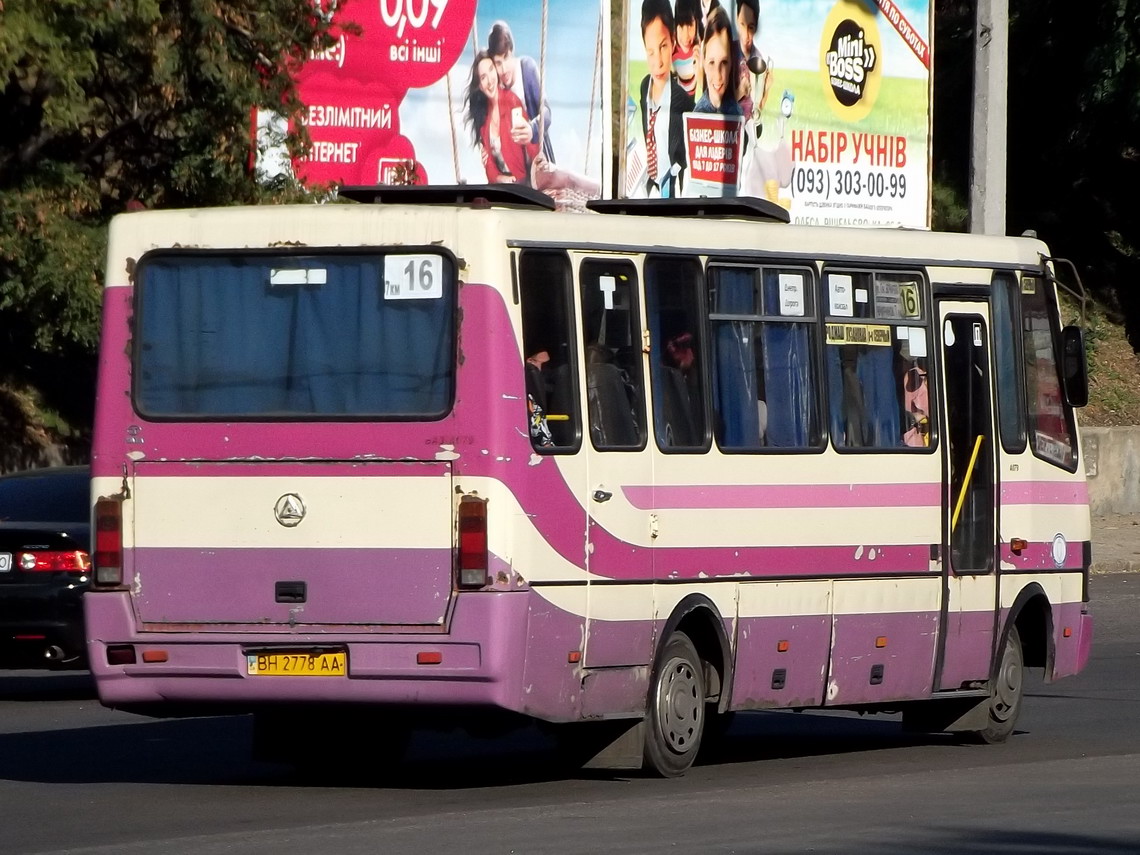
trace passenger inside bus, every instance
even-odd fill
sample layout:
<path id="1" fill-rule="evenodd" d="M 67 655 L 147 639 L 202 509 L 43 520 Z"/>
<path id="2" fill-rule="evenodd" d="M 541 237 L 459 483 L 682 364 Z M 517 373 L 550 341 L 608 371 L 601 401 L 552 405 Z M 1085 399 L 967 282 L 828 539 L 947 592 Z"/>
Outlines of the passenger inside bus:
<path id="1" fill-rule="evenodd" d="M 700 421 L 700 385 L 693 334 L 688 331 L 666 340 L 663 373 L 663 412 L 667 445 L 678 447 L 693 447 L 704 443 L 703 431 L 698 428 Z"/>
<path id="2" fill-rule="evenodd" d="M 903 404 L 908 426 L 903 435 L 903 443 L 910 447 L 927 447 L 930 441 L 928 376 L 925 370 L 918 365 L 917 361 L 912 360 L 903 375 Z"/>
<path id="3" fill-rule="evenodd" d="M 595 342 L 586 347 L 587 388 L 590 416 L 591 437 L 596 447 L 632 447 L 640 444 L 639 430 L 633 407 L 637 396 L 627 372 L 614 362 L 614 351 L 604 344 Z"/>
<path id="4" fill-rule="evenodd" d="M 534 447 L 548 448 L 553 447 L 554 443 L 547 419 L 547 394 L 546 379 L 542 373 L 542 369 L 550 360 L 550 355 L 545 349 L 529 355 L 526 360 L 526 386 L 529 434 Z"/>

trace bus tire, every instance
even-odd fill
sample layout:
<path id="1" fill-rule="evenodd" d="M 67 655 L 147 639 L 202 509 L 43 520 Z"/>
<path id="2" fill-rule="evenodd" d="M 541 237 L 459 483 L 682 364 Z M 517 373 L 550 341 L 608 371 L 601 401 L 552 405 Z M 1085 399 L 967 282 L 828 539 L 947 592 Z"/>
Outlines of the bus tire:
<path id="1" fill-rule="evenodd" d="M 662 650 L 652 679 L 646 719 L 643 766 L 646 770 L 667 777 L 681 776 L 693 764 L 700 748 L 706 714 L 704 672 L 695 646 L 685 633 L 678 631 L 670 635 Z"/>
<path id="2" fill-rule="evenodd" d="M 987 705 L 988 721 L 987 726 L 976 732 L 977 739 L 987 744 L 996 744 L 1004 742 L 1012 735 L 1023 703 L 1024 676 L 1024 660 L 1022 644 L 1016 626 L 1011 626 L 1006 636 L 999 665 L 992 682 L 990 697 Z"/>

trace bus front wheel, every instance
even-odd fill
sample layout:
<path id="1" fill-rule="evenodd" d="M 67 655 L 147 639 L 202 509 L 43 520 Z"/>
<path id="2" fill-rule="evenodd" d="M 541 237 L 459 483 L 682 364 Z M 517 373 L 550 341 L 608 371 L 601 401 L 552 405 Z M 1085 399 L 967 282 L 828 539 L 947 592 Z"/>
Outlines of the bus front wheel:
<path id="1" fill-rule="evenodd" d="M 977 732 L 977 736 L 983 743 L 994 744 L 1006 741 L 1013 732 L 1023 703 L 1024 669 L 1023 650 L 1016 625 L 1009 628 L 1002 651 L 1000 663 L 993 682 L 988 707 L 988 721 L 986 727 Z"/>
<path id="2" fill-rule="evenodd" d="M 653 677 L 645 727 L 644 768 L 666 777 L 680 776 L 693 764 L 699 750 L 705 722 L 706 706 L 704 676 L 699 656 L 693 643 L 685 633 L 677 631 L 669 637 L 661 654 Z"/>

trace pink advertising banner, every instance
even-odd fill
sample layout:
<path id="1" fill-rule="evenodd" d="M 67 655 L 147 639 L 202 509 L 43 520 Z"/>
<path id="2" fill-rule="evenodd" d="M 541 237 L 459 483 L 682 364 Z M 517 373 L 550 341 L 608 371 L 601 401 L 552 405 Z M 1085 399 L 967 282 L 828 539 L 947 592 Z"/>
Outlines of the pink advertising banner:
<path id="1" fill-rule="evenodd" d="M 565 0 L 317 0 L 323 14 L 331 16 L 336 45 L 305 63 L 297 79 L 312 147 L 307 157 L 289 165 L 265 149 L 274 127 L 271 118 L 259 116 L 262 171 L 291 168 L 297 177 L 311 184 L 366 185 L 389 183 L 514 183 L 535 187 L 551 196 L 563 207 L 578 207 L 601 194 L 608 148 L 608 1 L 598 0 L 596 6 Z"/>

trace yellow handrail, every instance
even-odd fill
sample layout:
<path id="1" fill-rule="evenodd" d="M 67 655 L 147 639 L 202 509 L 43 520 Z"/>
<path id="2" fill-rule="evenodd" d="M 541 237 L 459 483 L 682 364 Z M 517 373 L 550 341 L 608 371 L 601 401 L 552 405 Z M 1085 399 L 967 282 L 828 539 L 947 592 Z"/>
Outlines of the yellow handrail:
<path id="1" fill-rule="evenodd" d="M 952 517 L 951 534 L 956 528 L 957 522 L 963 505 L 968 487 L 971 480 L 981 446 L 984 440 L 984 435 L 979 435 L 976 440 L 968 467 Z"/>

